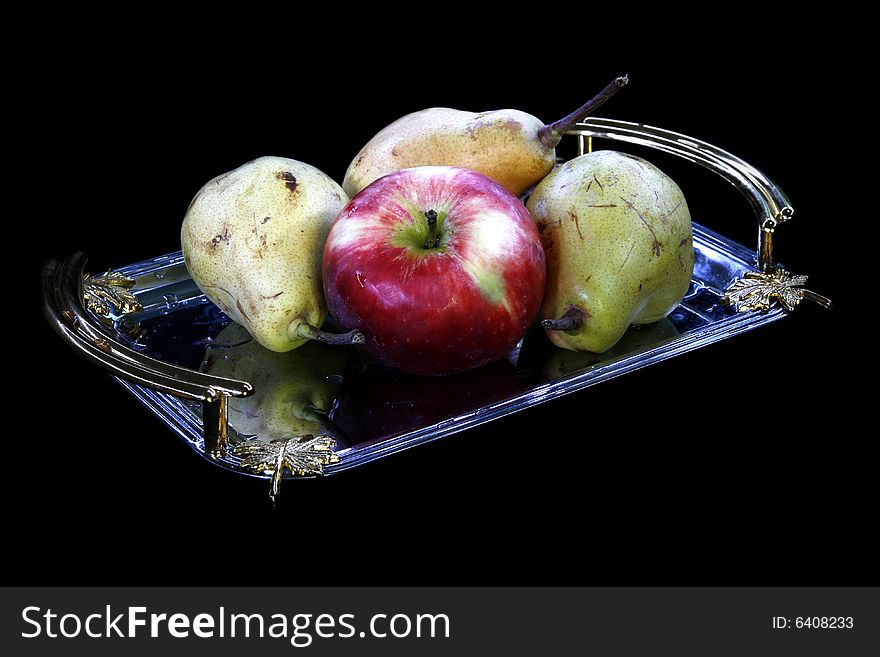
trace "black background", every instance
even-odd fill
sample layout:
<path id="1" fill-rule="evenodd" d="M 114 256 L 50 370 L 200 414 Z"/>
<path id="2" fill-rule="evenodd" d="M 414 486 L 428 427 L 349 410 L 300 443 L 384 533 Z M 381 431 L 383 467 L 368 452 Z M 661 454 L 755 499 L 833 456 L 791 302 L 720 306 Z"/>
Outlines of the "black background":
<path id="1" fill-rule="evenodd" d="M 28 238 L 15 252 L 28 260 L 16 268 L 27 314 L 25 331 L 15 339 L 27 359 L 12 369 L 24 385 L 6 400 L 11 425 L 5 519 L 16 568 L 6 574 L 22 583 L 386 583 L 844 583 L 863 580 L 869 507 L 867 438 L 851 426 L 854 402 L 844 364 L 865 354 L 847 326 L 836 188 L 846 171 L 822 158 L 829 138 L 815 120 L 840 92 L 841 72 L 809 38 L 773 49 L 748 28 L 720 37 L 715 24 L 683 36 L 681 27 L 658 23 L 659 39 L 646 45 L 620 25 L 596 28 L 555 17 L 552 28 L 538 19 L 417 26 L 312 24 L 285 10 L 268 36 L 252 26 L 170 31 L 171 18 L 138 37 L 135 22 L 47 39 L 48 63 L 20 73 L 26 115 L 20 126 L 28 147 L 25 206 L 17 217 Z M 797 218 L 778 232 L 780 258 L 794 271 L 810 274 L 810 287 L 838 302 L 830 313 L 806 305 L 786 320 L 499 421 L 322 481 L 286 482 L 278 509 L 268 503 L 266 482 L 228 473 L 205 463 L 104 373 L 69 352 L 40 317 L 38 279 L 41 262 L 85 249 L 93 271 L 175 251 L 186 204 L 205 181 L 262 154 L 283 155 L 311 163 L 339 181 L 353 154 L 379 129 L 408 111 L 439 105 L 477 111 L 514 106 L 548 121 L 561 117 L 622 72 L 632 83 L 597 114 L 659 125 L 725 147 L 769 174 L 792 198 Z M 720 180 L 696 174 L 686 191 L 695 220 L 751 246 L 758 230 L 744 202 Z M 264 570 L 247 565 L 254 555 L 267 557 Z"/>

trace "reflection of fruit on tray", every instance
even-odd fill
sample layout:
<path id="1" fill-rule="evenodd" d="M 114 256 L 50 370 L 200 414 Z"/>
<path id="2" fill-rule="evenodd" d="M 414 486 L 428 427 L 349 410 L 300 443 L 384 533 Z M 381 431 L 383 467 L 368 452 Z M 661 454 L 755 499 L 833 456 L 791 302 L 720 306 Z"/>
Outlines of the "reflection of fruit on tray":
<path id="1" fill-rule="evenodd" d="M 655 345 L 679 337 L 680 333 L 678 329 L 667 317 L 651 324 L 630 327 L 614 347 L 602 353 L 578 352 L 554 347 L 544 363 L 540 377 L 542 381 L 551 381 L 596 365 L 611 361 L 620 357 L 646 350 Z"/>
<path id="2" fill-rule="evenodd" d="M 467 372 L 440 377 L 431 377 L 412 375 L 389 369 L 377 364 L 370 364 L 357 376 L 346 378 L 341 395 L 330 416 L 354 444 L 384 438 L 466 413 L 520 393 L 527 388 L 527 382 L 518 377 L 514 366 L 504 358 L 491 364 Z"/>
<path id="3" fill-rule="evenodd" d="M 285 353 L 272 352 L 253 340 L 245 329 L 235 324 L 230 324 L 209 344 L 202 370 L 210 374 L 249 381 L 256 391 L 249 397 L 230 399 L 229 404 L 229 425 L 244 436 L 256 436 L 265 441 L 290 438 L 297 435 L 330 433 L 340 447 L 347 446 L 345 438 L 333 431 L 326 418 L 340 389 L 344 372 L 353 352 L 312 341 L 298 349 Z"/>

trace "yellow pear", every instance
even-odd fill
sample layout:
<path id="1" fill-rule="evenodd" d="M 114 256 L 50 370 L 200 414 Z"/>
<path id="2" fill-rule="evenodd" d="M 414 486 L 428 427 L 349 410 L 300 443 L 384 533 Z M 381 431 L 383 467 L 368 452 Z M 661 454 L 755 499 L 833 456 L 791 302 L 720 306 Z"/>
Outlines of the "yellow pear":
<path id="1" fill-rule="evenodd" d="M 541 313 L 542 323 L 551 341 L 564 349 L 601 353 L 613 347 L 632 324 L 647 324 L 665 318 L 680 302 L 689 288 L 694 264 L 691 217 L 682 192 L 676 183 L 653 164 L 632 155 L 613 151 L 598 151 L 575 158 L 557 167 L 536 188 L 526 204 L 540 231 L 547 261 L 547 285 Z"/>
<path id="2" fill-rule="evenodd" d="M 606 101 L 628 82 L 628 77 L 624 76 L 613 81 L 595 97 L 566 117 L 546 126 L 536 117 L 518 110 L 507 109 L 478 113 L 438 107 L 411 113 L 395 121 L 380 131 L 362 148 L 349 165 L 342 187 L 352 197 L 376 179 L 398 170 L 419 166 L 448 165 L 475 170 L 494 179 L 518 197 L 548 174 L 556 162 L 555 148 L 564 133 Z"/>
<path id="3" fill-rule="evenodd" d="M 350 200 L 339 185 L 315 167 L 292 159 L 277 157 L 261 157 L 210 181 L 198 192 L 188 208 L 181 229 L 181 242 L 186 265 L 196 285 L 233 320 L 245 327 L 262 346 L 277 352 L 290 351 L 312 338 L 335 343 L 362 342 L 364 338 L 357 332 L 336 336 L 318 330 L 328 314 L 322 286 L 321 267 L 323 247 L 330 224 Z"/>

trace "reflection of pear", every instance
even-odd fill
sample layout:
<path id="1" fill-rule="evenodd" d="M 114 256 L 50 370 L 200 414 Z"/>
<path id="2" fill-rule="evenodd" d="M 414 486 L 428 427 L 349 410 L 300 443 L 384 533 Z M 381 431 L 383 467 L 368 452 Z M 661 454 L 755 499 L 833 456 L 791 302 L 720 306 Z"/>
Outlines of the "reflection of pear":
<path id="1" fill-rule="evenodd" d="M 312 341 L 297 349 L 286 353 L 272 352 L 251 339 L 246 330 L 235 324 L 231 324 L 218 335 L 208 352 L 202 369 L 211 374 L 247 381 L 254 386 L 255 392 L 251 397 L 229 399 L 229 424 L 241 434 L 257 436 L 264 441 L 306 434 L 326 434 L 327 430 L 323 415 L 329 412 L 340 387 L 341 376 L 352 351 Z M 342 437 L 334 435 L 338 444 Z"/>
<path id="2" fill-rule="evenodd" d="M 691 219 L 682 191 L 669 177 L 644 159 L 613 151 L 596 151 L 567 161 L 542 180 L 526 203 L 540 230 L 547 259 L 547 285 L 541 316 L 549 338 L 557 346 L 573 350 L 601 353 L 612 347 L 632 324 L 645 324 L 661 320 L 682 300 L 690 284 L 694 262 Z"/>
<path id="3" fill-rule="evenodd" d="M 600 354 L 588 352 L 578 352 L 555 347 L 553 352 L 546 361 L 541 376 L 542 381 L 548 381 L 633 353 L 646 350 L 651 347 L 671 340 L 679 336 L 680 332 L 667 317 L 655 323 L 638 326 L 632 326 L 617 343 L 614 347 Z"/>
<path id="4" fill-rule="evenodd" d="M 377 365 L 368 365 L 356 376 L 346 381 L 346 388 L 333 409 L 333 420 L 351 440 L 358 443 L 398 434 L 462 415 L 521 393 L 526 384 L 516 376 L 516 369 L 506 360 L 502 359 L 491 364 L 466 372 L 440 377 L 431 377 L 412 375 Z"/>

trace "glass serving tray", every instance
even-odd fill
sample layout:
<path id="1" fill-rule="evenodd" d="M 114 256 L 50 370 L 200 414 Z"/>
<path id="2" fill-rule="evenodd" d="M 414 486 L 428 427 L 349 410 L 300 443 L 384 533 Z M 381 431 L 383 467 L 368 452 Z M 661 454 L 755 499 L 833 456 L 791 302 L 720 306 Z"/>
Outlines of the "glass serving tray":
<path id="1" fill-rule="evenodd" d="M 324 475 L 334 474 L 407 448 L 442 437 L 675 356 L 777 320 L 786 314 L 781 307 L 765 313 L 743 313 L 719 302 L 729 284 L 753 268 L 754 252 L 696 224 L 694 228 L 695 274 L 685 299 L 663 322 L 632 328 L 613 349 L 603 354 L 574 353 L 553 346 L 540 329 L 531 331 L 503 361 L 467 373 L 443 377 L 418 377 L 391 371 L 360 356 L 354 348 L 310 344 L 323 355 L 325 380 L 313 383 L 332 387 L 328 431 L 336 441 L 339 461 L 324 468 Z M 136 280 L 133 290 L 145 310 L 136 316 L 140 332 L 135 340 L 120 329 L 117 339 L 142 352 L 169 363 L 205 370 L 208 359 L 221 359 L 245 346 L 263 356 L 261 362 L 229 371 L 246 380 L 253 380 L 260 370 L 270 370 L 282 377 L 289 354 L 277 354 L 246 342 L 247 336 L 235 331 L 230 341 L 219 337 L 231 321 L 195 287 L 178 252 L 115 270 Z M 199 453 L 206 454 L 202 432 L 201 404 L 120 379 L 120 383 Z M 273 394 L 256 384 L 254 396 L 230 401 L 230 444 L 240 442 L 236 404 L 259 407 L 261 396 Z M 289 381 L 266 382 L 273 387 L 294 386 L 301 375 L 295 366 L 289 368 Z M 210 458 L 214 462 L 237 470 L 241 462 L 233 457 Z M 281 435 L 263 435 L 264 439 L 287 438 Z"/>
<path id="2" fill-rule="evenodd" d="M 720 174 L 744 194 L 758 219 L 758 249 L 749 248 L 694 223 L 695 268 L 688 295 L 664 321 L 631 329 L 613 349 L 600 355 L 565 351 L 553 346 L 537 326 L 503 360 L 467 373 L 444 377 L 417 377 L 391 371 L 370 360 L 357 348 L 310 344 L 287 354 L 275 354 L 257 345 L 197 290 L 179 252 L 123 266 L 99 278 L 84 274 L 85 258 L 81 253 L 65 263 L 48 263 L 44 271 L 44 301 L 47 317 L 64 340 L 113 374 L 120 384 L 211 463 L 249 475 L 273 478 L 273 495 L 281 477 L 330 475 L 475 426 L 779 320 L 803 298 L 828 301 L 801 288 L 805 277 L 793 277 L 776 266 L 773 259 L 774 228 L 794 215 L 787 198 L 766 176 L 734 155 L 691 137 L 640 124 L 591 117 L 568 133 L 577 137 L 579 154 L 590 148 L 593 136 L 645 146 L 675 155 Z"/>

